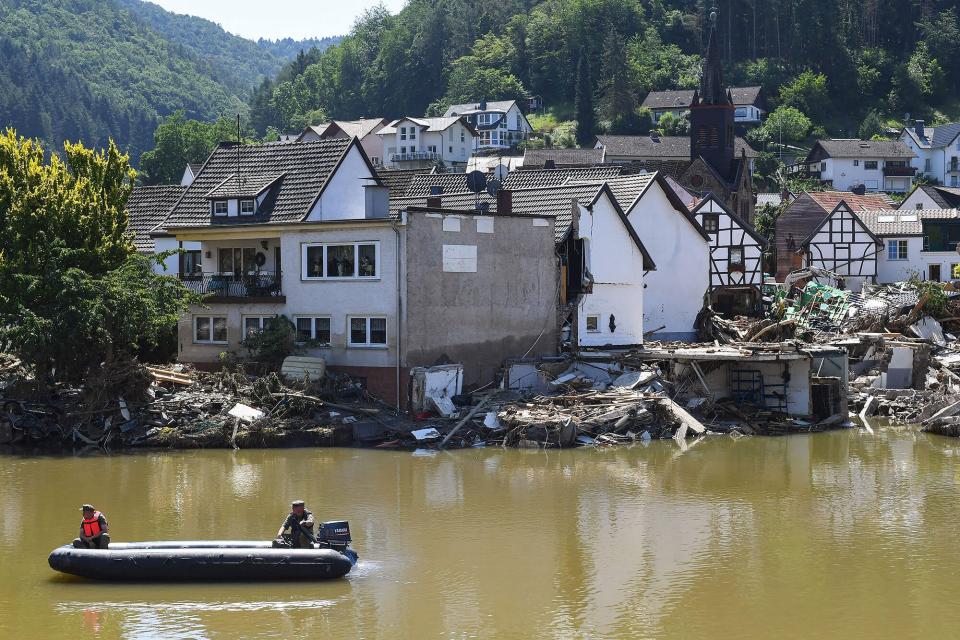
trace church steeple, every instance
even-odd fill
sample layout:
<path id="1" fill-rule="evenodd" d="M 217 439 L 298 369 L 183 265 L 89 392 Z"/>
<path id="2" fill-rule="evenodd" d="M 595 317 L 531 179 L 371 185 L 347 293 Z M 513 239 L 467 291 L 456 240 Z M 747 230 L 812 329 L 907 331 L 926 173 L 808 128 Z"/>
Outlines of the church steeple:
<path id="1" fill-rule="evenodd" d="M 722 67 L 716 33 L 717 14 L 716 9 L 712 9 L 710 15 L 710 29 L 700 85 L 699 96 L 701 103 L 716 105 L 732 103 L 723 82 Z"/>
<path id="2" fill-rule="evenodd" d="M 691 161 L 701 157 L 707 162 L 723 177 L 727 178 L 734 173 L 734 115 L 735 109 L 730 96 L 724 85 L 716 25 L 717 21 L 717 11 L 714 7 L 710 13 L 710 30 L 699 90 L 695 93 L 690 109 Z"/>

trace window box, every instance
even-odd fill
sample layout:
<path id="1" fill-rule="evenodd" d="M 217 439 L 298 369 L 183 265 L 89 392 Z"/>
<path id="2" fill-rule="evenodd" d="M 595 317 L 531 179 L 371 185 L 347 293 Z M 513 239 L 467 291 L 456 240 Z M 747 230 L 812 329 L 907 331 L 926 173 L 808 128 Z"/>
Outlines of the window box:
<path id="1" fill-rule="evenodd" d="M 194 316 L 193 328 L 194 342 L 201 344 L 227 344 L 227 318 L 223 316 Z"/>
<path id="2" fill-rule="evenodd" d="M 385 348 L 387 344 L 387 322 L 385 317 L 351 316 L 348 319 L 348 346 L 359 348 Z"/>
<path id="3" fill-rule="evenodd" d="M 306 344 L 310 343 L 316 346 L 330 346 L 331 340 L 331 318 L 327 316 L 298 316 L 295 318 L 297 337 L 297 342 L 301 344 Z"/>
<path id="4" fill-rule="evenodd" d="M 302 269 L 301 276 L 303 280 L 379 280 L 380 247 L 379 242 L 358 242 L 356 243 L 314 243 L 302 245 Z"/>

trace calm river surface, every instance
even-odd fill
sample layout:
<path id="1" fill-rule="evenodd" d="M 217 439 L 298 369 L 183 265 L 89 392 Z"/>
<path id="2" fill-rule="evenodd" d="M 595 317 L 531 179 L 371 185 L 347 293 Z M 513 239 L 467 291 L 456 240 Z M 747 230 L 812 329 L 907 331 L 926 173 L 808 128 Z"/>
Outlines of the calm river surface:
<path id="1" fill-rule="evenodd" d="M 0 629 L 21 638 L 601 638 L 946 638 L 960 635 L 960 610 L 954 598 L 960 581 L 960 466 L 960 441 L 919 434 L 907 429 L 886 429 L 869 436 L 856 430 L 779 438 L 708 438 L 684 453 L 671 441 L 627 448 L 542 452 L 482 449 L 427 455 L 347 449 L 182 452 L 82 457 L 0 457 Z M 80 503 L 92 501 L 108 515 L 114 540 L 175 539 L 270 539 L 295 497 L 304 497 L 319 519 L 349 518 L 362 562 L 347 579 L 325 583 L 215 584 L 101 584 L 60 577 L 47 567 L 47 552 L 76 535 Z"/>

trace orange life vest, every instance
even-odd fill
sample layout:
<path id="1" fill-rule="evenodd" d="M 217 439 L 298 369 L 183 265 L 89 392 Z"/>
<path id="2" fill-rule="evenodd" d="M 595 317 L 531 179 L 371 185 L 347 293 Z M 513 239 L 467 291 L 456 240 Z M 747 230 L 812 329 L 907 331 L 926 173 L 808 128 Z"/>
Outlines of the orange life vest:
<path id="1" fill-rule="evenodd" d="M 95 511 L 91 519 L 84 518 L 82 521 L 82 526 L 85 537 L 98 537 L 102 532 L 99 520 L 102 514 L 98 511 Z"/>

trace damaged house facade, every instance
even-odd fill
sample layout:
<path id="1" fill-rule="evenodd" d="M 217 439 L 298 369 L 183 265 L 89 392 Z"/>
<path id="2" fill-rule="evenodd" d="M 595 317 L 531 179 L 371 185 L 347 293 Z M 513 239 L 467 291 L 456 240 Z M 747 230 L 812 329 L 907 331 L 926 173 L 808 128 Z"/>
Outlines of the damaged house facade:
<path id="1" fill-rule="evenodd" d="M 391 201 L 391 209 L 398 213 L 416 207 L 441 208 L 446 211 L 471 211 L 480 208 L 498 217 L 503 215 L 540 216 L 555 220 L 555 251 L 560 264 L 554 279 L 559 305 L 561 340 L 573 348 L 621 348 L 640 345 L 644 339 L 646 280 L 657 267 L 608 185 L 602 181 L 560 184 L 513 190 L 502 189 L 495 198 L 486 193 L 449 193 L 401 198 Z M 556 182 L 565 179 L 558 170 L 540 175 L 538 180 Z"/>
<path id="2" fill-rule="evenodd" d="M 761 299 L 761 287 L 763 283 L 763 255 L 767 242 L 755 231 L 753 227 L 729 209 L 712 194 L 708 194 L 693 208 L 692 215 L 710 238 L 710 279 L 709 288 L 711 305 L 721 313 L 746 314 L 755 311 Z"/>
<path id="3" fill-rule="evenodd" d="M 398 219 L 388 216 L 388 194 L 356 138 L 256 145 L 220 144 L 156 231 L 169 234 L 179 242 L 198 242 L 202 256 L 201 275 L 185 279 L 187 285 L 206 296 L 204 304 L 190 309 L 179 321 L 178 360 L 215 368 L 222 352 L 242 353 L 245 336 L 267 327 L 279 313 L 291 322 L 304 354 L 323 358 L 330 369 L 362 378 L 371 392 L 389 402 L 401 403 L 405 396 L 410 368 L 459 359 L 469 365 L 464 371 L 465 382 L 488 383 L 500 362 L 517 351 L 543 355 L 555 353 L 557 296 L 554 219 L 542 216 L 485 216 L 411 210 Z"/>
<path id="4" fill-rule="evenodd" d="M 813 230 L 803 242 L 801 249 L 804 253 L 804 266 L 830 271 L 843 278 L 845 287 L 852 291 L 860 291 L 864 284 L 871 284 L 875 282 L 878 274 L 878 256 L 884 244 L 845 202 L 841 201 Z"/>

